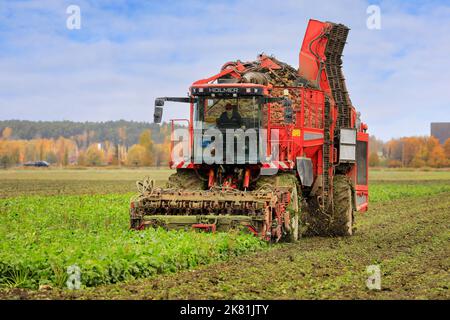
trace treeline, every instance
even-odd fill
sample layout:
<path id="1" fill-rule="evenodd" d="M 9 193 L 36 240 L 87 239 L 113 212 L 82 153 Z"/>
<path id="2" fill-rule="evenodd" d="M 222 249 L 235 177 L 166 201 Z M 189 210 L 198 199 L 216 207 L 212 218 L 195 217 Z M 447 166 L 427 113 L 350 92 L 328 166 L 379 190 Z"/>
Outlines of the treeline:
<path id="1" fill-rule="evenodd" d="M 168 166 L 170 151 L 170 138 L 171 128 L 169 124 L 165 123 L 161 125 L 157 125 L 157 129 L 145 129 L 139 133 L 135 143 L 130 146 L 122 138 L 117 142 L 91 137 L 87 134 L 68 138 L 61 136 L 57 138 L 34 138 L 29 140 L 16 138 L 17 136 L 12 127 L 5 127 L 0 133 L 0 166 L 5 168 L 30 162 L 41 161 L 46 161 L 51 164 L 62 166 L 94 166 L 115 165 L 138 166 Z M 129 132 L 123 127 L 117 127 L 119 137 L 123 137 Z"/>
<path id="2" fill-rule="evenodd" d="M 12 129 L 11 140 L 21 140 L 48 139 L 55 140 L 61 137 L 71 139 L 77 144 L 78 148 L 86 149 L 91 143 L 108 141 L 116 145 L 120 144 L 127 147 L 138 143 L 140 135 L 143 131 L 147 129 L 151 131 L 152 139 L 157 143 L 162 143 L 165 136 L 161 134 L 159 125 L 151 123 L 120 120 L 118 121 L 96 122 L 49 121 L 5 120 L 7 121 L 0 121 L 0 132 L 7 128 Z"/>
<path id="3" fill-rule="evenodd" d="M 6 126 L 0 132 L 0 166 L 5 167 L 43 160 L 55 165 L 64 166 L 76 165 L 81 166 L 123 165 L 130 166 L 167 166 L 170 159 L 170 140 L 171 128 L 170 124 L 165 123 L 161 125 L 122 121 L 100 123 L 95 126 L 93 122 L 83 124 L 66 121 L 56 123 L 48 122 L 12 121 L 1 121 L 0 126 L 10 122 L 16 126 Z M 405 137 L 384 142 L 371 135 L 369 142 L 369 165 L 373 167 L 381 166 L 390 167 L 426 167 L 441 168 L 450 166 L 450 138 L 442 145 L 435 137 Z M 49 124 L 46 131 L 39 133 L 37 128 L 45 123 Z M 71 129 L 63 134 L 56 136 L 64 125 Z M 18 133 L 15 131 L 17 127 L 21 128 Z M 78 132 L 82 134 L 71 135 Z M 106 124 L 112 124 L 111 128 Z"/>
<path id="4" fill-rule="evenodd" d="M 388 142 L 384 142 L 371 135 L 369 142 L 369 165 L 373 167 L 381 166 L 394 168 L 405 167 L 410 167 L 415 168 L 426 167 L 441 168 L 450 166 L 450 138 L 445 141 L 444 144 L 440 144 L 438 139 L 432 136 L 414 137 L 404 137 L 397 139 L 392 139 Z"/>

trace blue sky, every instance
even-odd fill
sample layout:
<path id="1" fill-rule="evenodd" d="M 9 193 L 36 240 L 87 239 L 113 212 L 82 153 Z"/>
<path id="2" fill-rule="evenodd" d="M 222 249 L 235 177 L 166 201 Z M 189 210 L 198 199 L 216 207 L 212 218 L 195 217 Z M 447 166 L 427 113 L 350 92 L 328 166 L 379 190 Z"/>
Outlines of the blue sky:
<path id="1" fill-rule="evenodd" d="M 42 0 L 38 1 L 0 1 L 0 119 L 99 121 L 125 119 L 151 122 L 154 98 L 158 96 L 184 96 L 193 81 L 217 73 L 224 62 L 237 59 L 252 60 L 261 52 L 274 55 L 298 68 L 298 53 L 309 18 L 344 23 L 351 28 L 344 54 L 344 71 L 353 103 L 362 113 L 363 121 L 367 122 L 371 133 L 385 140 L 394 137 L 429 134 L 429 123 L 433 121 L 449 121 L 450 101 L 450 1 L 365 1 L 361 0 L 321 1 L 261 1 L 252 0 L 230 1 L 75 1 Z M 81 30 L 66 29 L 66 8 L 73 3 L 81 8 Z M 375 3 L 381 8 L 381 30 L 369 30 L 366 26 L 367 6 Z M 171 104 L 166 107 L 164 119 L 187 117 L 187 110 L 183 104 Z"/>

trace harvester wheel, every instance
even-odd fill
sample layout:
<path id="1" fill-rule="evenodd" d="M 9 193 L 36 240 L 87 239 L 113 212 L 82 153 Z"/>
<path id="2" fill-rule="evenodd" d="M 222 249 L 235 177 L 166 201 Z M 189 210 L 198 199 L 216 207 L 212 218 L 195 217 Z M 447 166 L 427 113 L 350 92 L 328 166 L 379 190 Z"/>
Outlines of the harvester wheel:
<path id="1" fill-rule="evenodd" d="M 290 198 L 291 200 L 288 206 L 287 211 L 289 214 L 289 218 L 284 221 L 289 221 L 289 225 L 284 228 L 287 233 L 283 236 L 282 241 L 290 242 L 294 242 L 298 240 L 299 236 L 299 228 L 300 214 L 299 210 L 300 206 L 299 204 L 300 200 L 298 195 L 300 188 L 296 175 L 291 173 L 278 173 L 277 175 L 261 176 L 256 182 L 255 186 L 255 190 L 262 189 L 267 189 L 269 190 L 275 187 L 288 187 L 292 188 Z"/>
<path id="2" fill-rule="evenodd" d="M 167 186 L 169 188 L 179 189 L 196 190 L 204 190 L 205 183 L 198 176 L 196 172 L 192 169 L 177 169 L 177 172 L 169 176 Z"/>
<path id="3" fill-rule="evenodd" d="M 294 242 L 298 240 L 299 236 L 300 213 L 299 212 L 299 201 L 297 183 L 296 183 L 291 194 L 290 217 L 290 227 L 291 231 L 289 235 L 289 242 Z"/>
<path id="4" fill-rule="evenodd" d="M 334 206 L 328 210 L 321 209 L 317 198 L 314 197 L 308 200 L 302 208 L 302 212 L 303 216 L 302 221 L 304 228 L 303 236 L 351 236 L 353 233 L 353 216 L 352 193 L 352 186 L 348 177 L 344 175 L 336 175 L 333 180 L 333 198 Z"/>
<path id="5" fill-rule="evenodd" d="M 333 193 L 334 209 L 332 214 L 332 218 L 330 226 L 330 232 L 335 236 L 351 236 L 353 233 L 353 216 L 352 193 L 352 186 L 350 181 L 348 177 L 344 175 L 335 175 L 333 182 Z"/>

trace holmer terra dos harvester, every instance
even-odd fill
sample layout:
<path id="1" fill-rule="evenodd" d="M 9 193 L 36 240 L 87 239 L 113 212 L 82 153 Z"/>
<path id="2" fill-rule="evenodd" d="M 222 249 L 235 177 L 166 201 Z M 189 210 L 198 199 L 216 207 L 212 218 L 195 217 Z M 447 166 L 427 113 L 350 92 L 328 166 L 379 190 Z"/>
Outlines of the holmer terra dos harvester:
<path id="1" fill-rule="evenodd" d="M 170 176 L 166 187 L 157 187 L 148 178 L 138 183 L 139 194 L 130 201 L 130 228 L 160 227 L 168 229 L 195 229 L 214 232 L 240 228 L 268 241 L 295 240 L 304 235 L 350 236 L 353 232 L 354 212 L 368 210 L 368 140 L 367 125 L 362 122 L 349 97 L 342 71 L 342 55 L 349 29 L 341 24 L 310 20 L 300 49 L 298 70 L 270 56 L 260 54 L 255 62 L 232 61 L 224 64 L 219 73 L 211 77 L 194 82 L 187 97 L 158 97 L 155 102 L 154 123 L 161 122 L 164 101 L 187 103 L 190 109 L 190 118 L 172 120 L 172 150 L 170 167 L 177 170 Z M 188 133 L 181 139 L 176 130 L 184 130 Z M 259 138 L 256 142 L 250 139 L 255 132 Z M 224 135 L 211 135 L 211 129 Z M 249 150 L 257 150 L 256 156 L 250 154 Z"/>

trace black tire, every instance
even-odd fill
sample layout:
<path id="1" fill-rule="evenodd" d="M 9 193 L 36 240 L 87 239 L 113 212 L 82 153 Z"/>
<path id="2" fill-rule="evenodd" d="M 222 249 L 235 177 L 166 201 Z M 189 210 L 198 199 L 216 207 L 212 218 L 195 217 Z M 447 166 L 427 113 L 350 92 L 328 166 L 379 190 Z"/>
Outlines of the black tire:
<path id="1" fill-rule="evenodd" d="M 333 195 L 334 209 L 332 213 L 330 228 L 331 234 L 335 236 L 351 236 L 353 233 L 353 216 L 352 193 L 352 186 L 350 181 L 348 177 L 344 175 L 335 175 L 333 182 Z"/>
<path id="2" fill-rule="evenodd" d="M 302 236 L 308 237 L 313 236 L 351 236 L 354 230 L 353 225 L 352 185 L 349 178 L 344 175 L 336 175 L 333 179 L 333 206 L 328 210 L 321 209 L 316 198 L 314 197 L 309 199 L 302 208 L 302 224 L 303 228 Z"/>

